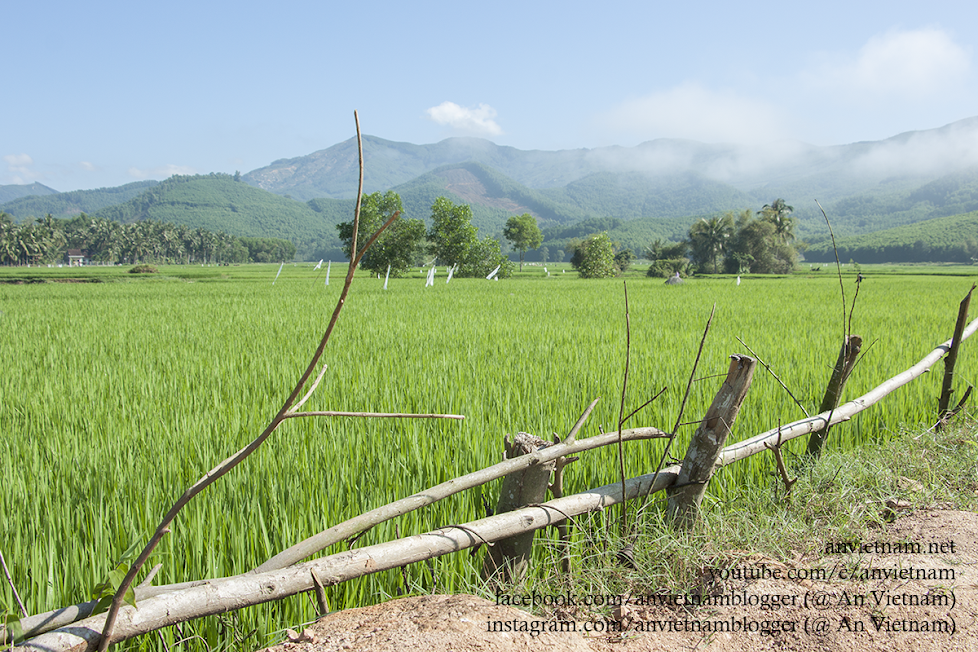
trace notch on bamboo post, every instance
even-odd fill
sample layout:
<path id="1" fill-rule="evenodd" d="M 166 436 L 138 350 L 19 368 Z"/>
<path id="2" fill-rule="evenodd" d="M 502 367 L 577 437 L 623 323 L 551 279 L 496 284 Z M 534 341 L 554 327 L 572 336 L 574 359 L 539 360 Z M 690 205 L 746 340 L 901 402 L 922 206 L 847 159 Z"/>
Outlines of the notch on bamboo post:
<path id="1" fill-rule="evenodd" d="M 496 515 L 512 511 L 519 508 L 544 502 L 556 461 L 548 461 L 504 476 L 498 502 L 495 511 Z M 497 542 L 489 549 L 484 561 L 483 576 L 487 579 L 508 582 L 519 578 L 525 572 L 530 558 L 535 529 Z M 537 451 L 548 446 L 549 442 L 527 433 L 519 432 L 512 439 L 506 438 L 506 458 L 510 459 Z"/>
<path id="2" fill-rule="evenodd" d="M 834 411 L 838 406 L 846 383 L 851 373 L 858 355 L 861 349 L 862 339 L 859 335 L 850 335 L 845 339 L 818 412 L 821 413 Z M 818 457 L 827 438 L 829 428 L 827 424 L 826 427 L 815 432 L 810 436 L 807 447 L 807 454 L 812 457 Z"/>
<path id="3" fill-rule="evenodd" d="M 755 359 L 742 355 L 732 355 L 730 365 L 724 382 L 691 440 L 675 484 L 668 491 L 668 512 L 675 520 L 678 527 L 688 529 L 694 522 L 708 482 L 717 464 L 719 456 L 751 383 L 756 364 Z"/>

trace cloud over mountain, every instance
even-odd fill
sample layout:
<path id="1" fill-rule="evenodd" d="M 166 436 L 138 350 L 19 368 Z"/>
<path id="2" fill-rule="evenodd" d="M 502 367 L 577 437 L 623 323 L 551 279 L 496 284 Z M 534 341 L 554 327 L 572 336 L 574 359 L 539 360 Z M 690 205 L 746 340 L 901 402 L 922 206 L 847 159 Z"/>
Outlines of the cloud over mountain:
<path id="1" fill-rule="evenodd" d="M 453 102 L 447 101 L 426 110 L 427 117 L 440 125 L 445 125 L 459 131 L 472 135 L 499 136 L 503 133 L 502 129 L 495 121 L 497 111 L 489 105 L 480 103 L 476 108 L 463 107 Z"/>

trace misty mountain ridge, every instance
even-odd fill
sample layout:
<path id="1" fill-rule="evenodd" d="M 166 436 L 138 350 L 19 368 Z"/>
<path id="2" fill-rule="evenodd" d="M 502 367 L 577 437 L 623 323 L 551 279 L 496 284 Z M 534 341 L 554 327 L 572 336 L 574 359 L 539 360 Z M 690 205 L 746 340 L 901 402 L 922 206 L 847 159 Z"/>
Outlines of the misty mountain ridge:
<path id="1" fill-rule="evenodd" d="M 562 248 L 582 229 L 601 227 L 622 245 L 639 252 L 654 239 L 680 240 L 695 220 L 725 211 L 755 210 L 779 197 L 795 207 L 798 237 L 814 245 L 828 237 L 823 217 L 814 202 L 817 198 L 828 213 L 837 237 L 863 234 L 940 217 L 978 210 L 978 120 L 978 116 L 933 130 L 903 133 L 885 140 L 822 148 L 795 142 L 766 146 L 711 144 L 664 138 L 636 146 L 555 151 L 523 151 L 475 138 L 451 138 L 432 145 L 413 145 L 364 136 L 366 193 L 393 190 L 402 197 L 405 217 L 430 220 L 430 206 L 439 195 L 471 206 L 474 224 L 485 234 L 499 238 L 508 217 L 528 212 L 537 218 L 551 252 Z M 335 224 L 351 220 L 359 172 L 356 140 L 351 139 L 306 156 L 281 160 L 237 178 L 216 174 L 134 183 L 115 188 L 59 193 L 45 186 L 0 186 L 13 199 L 0 203 L 0 209 L 19 219 L 48 214 L 63 218 L 83 211 L 119 221 L 154 219 L 224 231 L 237 236 L 259 235 L 286 238 L 297 244 L 301 257 L 339 257 Z"/>
<path id="2" fill-rule="evenodd" d="M 761 145 L 711 144 L 679 139 L 655 139 L 630 148 L 618 146 L 557 151 L 521 150 L 477 138 L 450 138 L 431 145 L 417 145 L 364 136 L 365 190 L 371 192 L 387 190 L 443 166 L 476 161 L 532 189 L 561 188 L 595 173 L 638 173 L 653 177 L 691 172 L 759 198 L 791 195 L 799 191 L 818 191 L 819 200 L 830 201 L 865 191 L 890 178 L 913 179 L 918 185 L 962 168 L 978 164 L 978 117 L 972 117 L 935 129 L 903 133 L 884 140 L 823 147 L 792 141 Z M 302 157 L 281 160 L 243 175 L 246 182 L 269 191 L 305 200 L 318 197 L 347 198 L 355 196 L 359 174 L 356 140 L 352 139 Z"/>

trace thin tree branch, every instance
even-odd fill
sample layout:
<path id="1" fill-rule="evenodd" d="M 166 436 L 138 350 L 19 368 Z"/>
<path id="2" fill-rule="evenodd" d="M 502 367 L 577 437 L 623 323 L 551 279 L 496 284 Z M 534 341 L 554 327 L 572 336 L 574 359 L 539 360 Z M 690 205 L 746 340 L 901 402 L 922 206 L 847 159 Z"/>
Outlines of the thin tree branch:
<path id="1" fill-rule="evenodd" d="M 2 552 L 0 552 L 0 566 L 2 566 L 5 576 L 23 616 L 28 618 L 28 613 L 17 591 L 10 573 L 4 559 Z"/>
<path id="2" fill-rule="evenodd" d="M 771 368 L 768 364 L 764 361 L 742 340 L 738 336 L 736 338 L 775 379 L 795 402 L 805 415 L 806 417 L 810 417 L 810 415 L 806 409 L 785 384 Z"/>
<path id="3" fill-rule="evenodd" d="M 821 206 L 817 199 L 814 199 L 821 212 L 829 230 L 833 246 L 834 253 L 837 265 L 837 269 L 842 297 L 842 303 L 843 309 L 842 313 L 843 323 L 843 328 L 844 336 L 848 334 L 846 331 L 846 306 L 844 286 L 841 270 L 841 264 L 839 260 L 837 248 L 833 232 L 830 223 L 824 210 Z"/>
<path id="4" fill-rule="evenodd" d="M 653 479 L 653 485 L 657 480 L 669 453 L 671 446 L 675 439 L 688 399 L 705 343 L 706 338 L 711 326 L 715 311 L 716 305 L 714 302 L 711 313 L 704 330 L 696 357 L 692 368 L 687 386 L 674 427 L 658 464 Z"/>
<path id="5" fill-rule="evenodd" d="M 630 320 L 628 306 L 627 283 L 623 281 L 625 308 L 626 342 L 626 352 L 618 426 L 618 452 L 622 493 L 621 533 L 623 537 L 627 531 L 627 502 L 624 498 L 625 492 L 626 475 L 623 446 L 621 435 L 622 424 L 624 423 L 624 413 L 630 357 Z"/>
<path id="6" fill-rule="evenodd" d="M 326 416 L 339 417 L 359 417 L 382 418 L 427 418 L 465 420 L 465 415 L 440 414 L 388 413 L 329 411 L 312 411 L 310 412 L 290 412 L 283 417 L 286 419 L 300 417 Z"/>
<path id="7" fill-rule="evenodd" d="M 576 435 L 584 424 L 596 405 L 599 401 L 601 397 L 597 397 L 586 409 L 572 428 L 568 435 L 565 439 L 563 443 L 567 445 L 574 443 Z"/>
<path id="8" fill-rule="evenodd" d="M 663 387 L 659 392 L 654 395 L 648 400 L 630 413 L 630 414 L 625 417 L 621 425 L 623 426 L 630 418 L 652 403 L 653 402 L 666 391 L 667 387 Z"/>
<path id="9" fill-rule="evenodd" d="M 131 587 L 137 575 L 164 535 L 170 531 L 169 526 L 185 505 L 208 486 L 227 473 L 257 449 L 280 424 L 285 419 L 317 365 L 338 319 L 353 280 L 356 265 L 351 261 L 344 286 L 325 332 L 305 371 L 279 411 L 260 435 L 248 445 L 211 470 L 187 490 L 177 501 L 166 515 L 149 542 L 135 561 L 117 590 L 107 614 L 97 652 L 105 652 L 111 643 L 111 635 L 126 592 Z M 363 172 L 362 141 L 358 116 L 354 111 L 360 155 L 360 180 L 353 229 L 353 247 L 350 251 L 356 251 L 356 233 L 359 227 L 360 207 L 362 196 Z M 397 217 L 397 213 L 372 237 L 371 242 Z"/>
<path id="10" fill-rule="evenodd" d="M 322 368 L 319 374 L 303 398 L 290 409 L 290 414 L 294 414 L 311 396 L 323 378 L 328 368 L 328 365 L 324 363 Z"/>

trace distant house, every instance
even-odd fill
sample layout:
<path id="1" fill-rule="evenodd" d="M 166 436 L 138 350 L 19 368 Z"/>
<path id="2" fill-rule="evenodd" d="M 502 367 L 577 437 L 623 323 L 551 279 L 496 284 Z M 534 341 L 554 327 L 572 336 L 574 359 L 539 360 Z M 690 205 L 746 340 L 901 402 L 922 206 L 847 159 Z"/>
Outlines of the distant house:
<path id="1" fill-rule="evenodd" d="M 80 249 L 68 249 L 66 253 L 66 264 L 70 266 L 78 266 L 87 265 L 91 262 L 88 257 L 88 252 Z"/>

